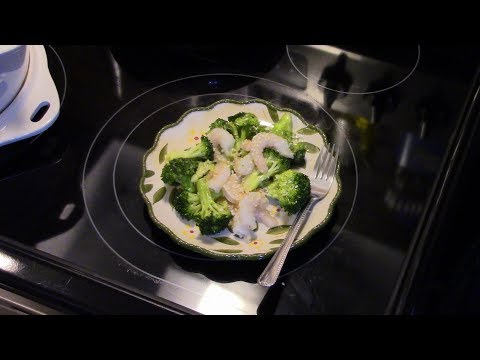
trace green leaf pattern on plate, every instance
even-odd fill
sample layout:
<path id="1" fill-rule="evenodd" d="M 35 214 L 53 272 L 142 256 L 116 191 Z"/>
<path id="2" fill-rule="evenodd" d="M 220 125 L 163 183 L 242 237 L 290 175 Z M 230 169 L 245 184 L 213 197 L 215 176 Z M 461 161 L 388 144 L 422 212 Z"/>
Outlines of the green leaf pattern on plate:
<path id="1" fill-rule="evenodd" d="M 176 196 L 177 190 L 175 187 L 173 187 L 170 194 L 169 198 L 169 202 L 172 207 L 174 206 L 173 203 L 174 200 Z"/>
<path id="2" fill-rule="evenodd" d="M 240 243 L 238 241 L 231 239 L 228 237 L 216 237 L 214 239 L 222 243 L 229 245 L 240 245 Z"/>
<path id="3" fill-rule="evenodd" d="M 154 204 L 161 200 L 164 196 L 166 192 L 166 188 L 164 187 L 163 187 L 158 190 L 157 190 L 153 196 L 153 204 Z"/>
<path id="4" fill-rule="evenodd" d="M 155 172 L 151 170 L 146 170 L 144 174 L 144 177 L 147 178 L 152 176 L 155 175 Z"/>
<path id="5" fill-rule="evenodd" d="M 304 144 L 305 148 L 308 153 L 316 153 L 320 150 L 317 146 L 307 142 L 301 142 L 301 144 Z"/>
<path id="6" fill-rule="evenodd" d="M 288 231 L 291 226 L 292 225 L 281 225 L 279 226 L 273 227 L 266 231 L 268 232 L 265 233 L 275 235 L 284 233 Z"/>
<path id="7" fill-rule="evenodd" d="M 278 244 L 282 243 L 284 239 L 275 239 L 277 240 L 270 241 L 269 244 Z"/>
<path id="8" fill-rule="evenodd" d="M 318 129 L 311 125 L 308 126 L 298 130 L 297 132 L 298 134 L 307 135 L 312 135 L 318 133 Z"/>
<path id="9" fill-rule="evenodd" d="M 151 184 L 143 184 L 142 187 L 142 189 L 144 193 L 148 193 L 151 189 L 152 191 L 153 185 Z"/>
<path id="10" fill-rule="evenodd" d="M 269 114 L 271 118 L 274 123 L 278 122 L 279 120 L 278 112 L 274 109 L 268 106 L 267 106 Z"/>
<path id="11" fill-rule="evenodd" d="M 165 159 L 165 156 L 167 152 L 167 148 L 168 144 L 166 144 L 161 150 L 159 154 L 159 163 L 162 164 Z"/>

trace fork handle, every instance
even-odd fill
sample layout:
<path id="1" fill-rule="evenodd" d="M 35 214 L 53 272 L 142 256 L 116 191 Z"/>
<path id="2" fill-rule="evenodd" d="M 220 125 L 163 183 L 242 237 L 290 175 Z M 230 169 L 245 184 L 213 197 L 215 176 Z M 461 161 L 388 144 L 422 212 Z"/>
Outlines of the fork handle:
<path id="1" fill-rule="evenodd" d="M 262 273 L 257 280 L 257 284 L 268 287 L 272 286 L 277 280 L 284 263 L 287 255 L 292 245 L 298 234 L 304 226 L 305 222 L 314 206 L 320 199 L 316 197 L 312 197 L 303 210 L 295 219 L 286 237 Z"/>

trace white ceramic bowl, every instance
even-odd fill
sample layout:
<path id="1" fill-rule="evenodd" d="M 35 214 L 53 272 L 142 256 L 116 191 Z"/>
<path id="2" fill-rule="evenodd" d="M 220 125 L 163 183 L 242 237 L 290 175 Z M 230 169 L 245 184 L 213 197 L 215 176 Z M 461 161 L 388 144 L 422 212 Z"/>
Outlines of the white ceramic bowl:
<path id="1" fill-rule="evenodd" d="M 26 77 L 28 68 L 29 60 L 28 50 L 26 45 L 0 45 L 0 113 L 9 105 L 19 92 Z"/>
<path id="2" fill-rule="evenodd" d="M 210 257 L 226 260 L 258 260 L 271 256 L 279 247 L 296 215 L 287 215 L 278 205 L 269 207 L 272 217 L 276 218 L 279 226 L 270 228 L 259 222 L 254 241 L 245 241 L 237 238 L 227 229 L 213 235 L 202 235 L 194 221 L 186 221 L 180 217 L 171 204 L 172 199 L 176 196 L 173 187 L 164 184 L 161 176 L 165 161 L 165 154 L 171 151 L 181 151 L 198 143 L 200 136 L 208 130 L 211 123 L 220 118 L 224 119 L 239 112 L 247 112 L 255 114 L 263 124 L 267 123 L 271 125 L 286 112 L 292 115 L 293 130 L 303 142 L 307 143 L 314 149 L 305 154 L 306 162 L 305 168 L 299 168 L 295 170 L 312 175 L 319 149 L 328 145 L 326 135 L 322 130 L 309 125 L 297 111 L 286 108 L 280 108 L 269 102 L 259 99 L 241 101 L 222 99 L 209 106 L 191 109 L 184 113 L 177 122 L 164 126 L 157 135 L 154 144 L 146 153 L 143 160 L 143 172 L 139 187 L 153 222 L 181 246 Z M 293 247 L 300 246 L 326 225 L 333 211 L 333 207 L 342 192 L 338 165 L 337 175 L 327 196 L 313 208 Z"/>

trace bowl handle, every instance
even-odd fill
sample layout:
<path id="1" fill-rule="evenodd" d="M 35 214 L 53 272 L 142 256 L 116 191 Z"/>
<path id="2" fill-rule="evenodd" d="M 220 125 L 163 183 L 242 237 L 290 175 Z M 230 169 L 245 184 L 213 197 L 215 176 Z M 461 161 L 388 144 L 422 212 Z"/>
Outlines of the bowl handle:
<path id="1" fill-rule="evenodd" d="M 24 139 L 38 134 L 44 131 L 53 124 L 59 115 L 60 105 L 59 95 L 48 68 L 48 61 L 44 47 L 40 45 L 28 46 L 30 53 L 30 62 L 26 79 L 22 88 L 16 97 L 9 106 L 0 113 L 0 146 Z"/>

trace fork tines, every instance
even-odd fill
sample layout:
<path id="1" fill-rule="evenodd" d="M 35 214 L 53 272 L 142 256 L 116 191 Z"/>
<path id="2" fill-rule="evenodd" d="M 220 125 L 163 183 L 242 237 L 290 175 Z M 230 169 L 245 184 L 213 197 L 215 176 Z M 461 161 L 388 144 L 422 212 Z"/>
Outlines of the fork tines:
<path id="1" fill-rule="evenodd" d="M 338 147 L 334 144 L 330 144 L 330 147 L 325 146 L 321 149 L 318 157 L 315 164 L 314 169 L 314 178 L 318 178 L 322 180 L 326 180 L 333 176 L 335 171 L 336 165 L 338 161 L 339 151 Z"/>

